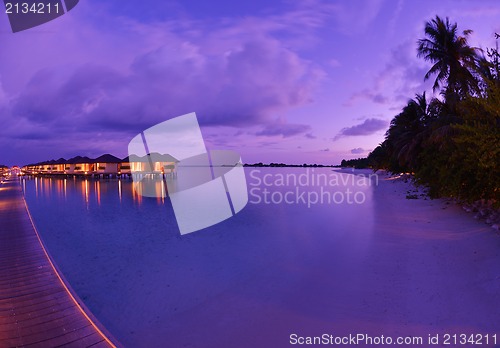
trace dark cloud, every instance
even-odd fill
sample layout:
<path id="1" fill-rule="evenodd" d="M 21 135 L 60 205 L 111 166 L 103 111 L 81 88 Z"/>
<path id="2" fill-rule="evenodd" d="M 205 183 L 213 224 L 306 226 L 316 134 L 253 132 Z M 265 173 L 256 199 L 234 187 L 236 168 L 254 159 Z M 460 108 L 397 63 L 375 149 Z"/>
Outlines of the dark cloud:
<path id="1" fill-rule="evenodd" d="M 307 139 L 316 139 L 317 137 L 311 133 L 306 133 L 305 136 Z"/>
<path id="2" fill-rule="evenodd" d="M 137 133 L 167 119 L 195 111 L 201 125 L 208 127 L 233 126 L 255 134 L 255 129 L 262 129 L 260 135 L 280 135 L 284 137 L 310 132 L 310 126 L 286 124 L 285 116 L 289 110 L 311 103 L 315 89 L 326 74 L 314 63 L 300 56 L 296 47 L 274 37 L 274 31 L 278 30 L 283 33 L 301 32 L 305 35 L 304 28 L 297 30 L 297 19 L 294 12 L 279 18 L 270 17 L 254 18 L 261 25 L 249 26 L 244 19 L 233 19 L 218 27 L 214 27 L 205 35 L 194 35 L 202 24 L 185 21 L 185 27 L 176 29 L 168 22 L 150 26 L 136 23 L 116 23 L 117 19 L 112 19 L 112 23 L 118 24 L 116 30 L 105 36 L 84 24 L 77 33 L 61 34 L 68 43 L 75 41 L 73 36 L 84 31 L 91 45 L 89 53 L 77 50 L 71 44 L 57 49 L 50 45 L 55 61 L 46 57 L 40 64 L 29 64 L 30 70 L 23 70 L 21 78 L 15 78 L 17 91 L 8 98 L 3 94 L 0 80 L 0 108 L 3 124 L 0 135 L 6 144 L 11 139 L 44 138 L 46 146 L 53 145 L 52 154 L 57 155 L 58 140 L 64 138 L 69 146 L 77 144 L 76 140 L 87 138 L 106 147 L 114 141 L 114 148 L 125 148 L 128 141 Z M 301 9 L 312 16 L 322 12 L 315 10 Z M 277 115 L 286 125 L 275 125 Z M 64 65 L 57 59 L 64 55 Z M 13 78 L 10 73 L 8 78 L 11 86 Z"/>
<path id="3" fill-rule="evenodd" d="M 323 152 L 328 152 L 331 150 L 328 148 L 326 148 L 319 151 Z"/>
<path id="4" fill-rule="evenodd" d="M 310 131 L 311 127 L 309 125 L 297 124 L 281 124 L 273 123 L 275 124 L 270 124 L 260 131 L 255 134 L 261 136 L 276 136 L 289 137 L 304 133 Z"/>
<path id="5" fill-rule="evenodd" d="M 355 148 L 350 150 L 351 154 L 361 154 L 366 152 L 367 151 L 362 148 L 358 147 L 359 148 Z"/>
<path id="6" fill-rule="evenodd" d="M 130 74 L 119 73 L 109 66 L 83 65 L 70 74 L 62 75 L 55 69 L 47 69 L 36 74 L 14 104 L 13 113 L 15 117 L 24 117 L 34 122 L 53 122 L 55 126 L 83 126 L 89 129 L 140 130 L 165 119 L 194 111 L 198 114 L 200 122 L 205 125 L 248 126 L 270 123 L 276 112 L 283 112 L 293 107 L 309 103 L 312 91 L 319 78 L 318 72 L 310 64 L 272 40 L 261 39 L 248 42 L 230 55 L 213 54 L 193 56 L 179 48 L 173 55 L 173 47 L 164 47 L 137 57 L 132 65 Z"/>
<path id="7" fill-rule="evenodd" d="M 377 132 L 386 128 L 388 124 L 388 122 L 384 120 L 375 118 L 370 118 L 363 121 L 363 123 L 349 127 L 343 128 L 333 139 L 334 141 L 340 138 L 348 136 L 364 136 L 373 134 Z"/>

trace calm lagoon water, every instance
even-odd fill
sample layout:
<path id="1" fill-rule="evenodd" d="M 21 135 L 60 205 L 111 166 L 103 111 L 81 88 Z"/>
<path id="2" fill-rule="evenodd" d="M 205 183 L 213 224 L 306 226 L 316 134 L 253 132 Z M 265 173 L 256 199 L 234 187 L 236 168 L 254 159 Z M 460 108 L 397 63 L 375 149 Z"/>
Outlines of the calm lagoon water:
<path id="1" fill-rule="evenodd" d="M 331 331 L 330 323 L 343 315 L 336 310 L 343 301 L 352 297 L 360 275 L 356 274 L 357 265 L 362 261 L 371 237 L 373 221 L 372 191 L 374 183 L 353 175 L 335 172 L 330 168 L 245 168 L 250 196 L 248 205 L 234 217 L 204 230 L 181 236 L 168 197 L 148 198 L 141 196 L 134 190 L 131 179 L 86 180 L 82 179 L 30 178 L 22 179 L 29 209 L 49 251 L 72 286 L 93 313 L 112 334 L 127 347 L 163 346 L 168 347 L 224 347 L 284 346 L 288 341 L 288 335 L 299 328 L 310 335 Z"/>

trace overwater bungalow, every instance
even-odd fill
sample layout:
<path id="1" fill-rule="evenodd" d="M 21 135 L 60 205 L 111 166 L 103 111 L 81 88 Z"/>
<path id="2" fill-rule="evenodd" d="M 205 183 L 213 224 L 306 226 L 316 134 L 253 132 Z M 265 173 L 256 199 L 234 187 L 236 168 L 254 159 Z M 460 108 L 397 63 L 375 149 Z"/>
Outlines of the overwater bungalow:
<path id="1" fill-rule="evenodd" d="M 179 161 L 171 155 L 167 154 L 152 153 L 151 155 L 154 160 L 155 160 L 154 165 L 154 170 L 155 172 L 159 172 L 163 174 L 175 174 L 177 170 L 177 163 L 179 163 Z"/>
<path id="2" fill-rule="evenodd" d="M 133 155 L 128 156 L 129 164 L 131 173 L 142 173 L 151 172 L 150 163 L 147 158 L 146 156 L 140 156 L 132 154 Z"/>
<path id="3" fill-rule="evenodd" d="M 93 160 L 94 163 L 93 174 L 104 175 L 116 175 L 119 171 L 119 167 L 122 162 L 121 159 L 110 154 L 105 154 Z"/>
<path id="4" fill-rule="evenodd" d="M 32 164 L 28 164 L 30 165 L 26 165 L 22 167 L 22 170 L 23 174 L 31 174 L 32 170 L 33 172 L 34 165 Z M 1 173 L 1 168 L 0 171 Z"/>
<path id="5" fill-rule="evenodd" d="M 42 171 L 44 173 L 50 173 L 52 168 L 52 164 L 50 162 L 46 162 L 43 164 Z"/>
<path id="6" fill-rule="evenodd" d="M 48 161 L 27 165 L 22 167 L 21 170 L 24 174 L 34 175 L 37 174 L 64 174 L 66 160 L 63 158 L 59 158 L 61 159 Z"/>
<path id="7" fill-rule="evenodd" d="M 70 165 L 68 171 L 67 169 L 67 174 L 86 175 L 91 174 L 93 170 L 94 166 L 93 160 L 88 157 L 77 156 L 67 161 Z"/>
<path id="8" fill-rule="evenodd" d="M 94 159 L 87 157 L 78 156 L 66 160 L 63 158 L 26 165 L 22 169 L 22 173 L 30 175 L 65 175 L 114 176 L 130 175 L 134 173 L 143 175 L 148 174 L 158 174 L 175 175 L 177 167 L 178 160 L 168 154 L 151 153 L 150 155 L 142 156 L 133 155 L 121 159 L 110 154 L 105 154 Z"/>
<path id="9" fill-rule="evenodd" d="M 118 170 L 118 174 L 121 175 L 130 175 L 131 173 L 131 166 L 128 155 L 127 157 L 123 158 L 119 164 Z"/>
<path id="10" fill-rule="evenodd" d="M 130 169 L 131 173 L 140 174 L 175 174 L 176 172 L 178 160 L 169 154 L 152 153 L 144 156 L 131 155 L 127 158 L 125 158 L 129 160 Z"/>
<path id="11" fill-rule="evenodd" d="M 52 165 L 52 173 L 55 174 L 64 174 L 65 172 L 66 160 L 63 158 L 61 158 L 53 162 Z"/>

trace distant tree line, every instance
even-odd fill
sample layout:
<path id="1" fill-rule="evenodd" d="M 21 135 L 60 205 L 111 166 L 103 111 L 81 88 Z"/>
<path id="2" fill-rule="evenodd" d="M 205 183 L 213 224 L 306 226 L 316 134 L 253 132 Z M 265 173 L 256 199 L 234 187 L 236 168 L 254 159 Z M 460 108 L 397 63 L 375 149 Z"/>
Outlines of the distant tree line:
<path id="1" fill-rule="evenodd" d="M 464 201 L 490 200 L 498 206 L 500 202 L 500 58 L 498 47 L 499 34 L 495 34 L 497 41 L 496 48 L 478 49 L 469 45 L 468 38 L 473 31 L 466 30 L 459 34 L 457 24 L 437 16 L 425 24 L 425 37 L 417 41 L 417 55 L 433 65 L 423 79 L 435 76 L 434 91 L 439 91 L 440 98 L 427 98 L 426 93 L 418 94 L 405 105 L 401 112 L 392 119 L 384 141 L 369 154 L 366 165 L 375 169 L 386 169 L 392 172 L 412 172 L 417 182 L 428 186 L 430 195 L 435 197 L 442 196 L 455 197 Z"/>
<path id="2" fill-rule="evenodd" d="M 306 164 L 308 163 L 300 164 L 296 164 L 276 163 L 272 162 L 272 163 L 267 164 L 260 162 L 258 163 L 248 164 L 244 164 L 245 167 L 333 167 L 332 165 L 314 164 Z"/>
<path id="3" fill-rule="evenodd" d="M 361 169 L 370 167 L 370 163 L 368 159 L 369 158 L 356 158 L 358 159 L 353 159 L 347 160 L 343 159 L 341 162 L 341 167 L 352 167 L 357 169 Z"/>

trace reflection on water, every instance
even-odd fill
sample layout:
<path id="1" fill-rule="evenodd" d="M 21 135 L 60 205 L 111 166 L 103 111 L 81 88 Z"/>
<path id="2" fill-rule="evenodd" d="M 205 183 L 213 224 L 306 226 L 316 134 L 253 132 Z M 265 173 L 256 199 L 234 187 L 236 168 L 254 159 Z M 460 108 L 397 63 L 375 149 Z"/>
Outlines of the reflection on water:
<path id="1" fill-rule="evenodd" d="M 122 187 L 121 180 L 119 180 L 118 183 L 118 192 L 120 203 L 122 199 Z"/>
<path id="2" fill-rule="evenodd" d="M 164 204 L 167 196 L 165 183 L 161 180 L 150 180 L 146 179 L 139 184 L 134 185 L 131 179 L 126 178 L 110 179 L 74 178 L 40 177 L 24 178 L 22 182 L 23 191 L 29 191 L 28 194 L 33 194 L 37 197 L 51 198 L 60 201 L 64 201 L 68 199 L 76 199 L 80 198 L 88 209 L 93 201 L 100 207 L 103 191 L 108 199 L 115 194 L 119 203 L 122 203 L 122 198 L 125 196 L 140 204 L 142 203 L 143 193 L 144 187 L 147 186 L 153 190 L 157 198 L 156 201 L 160 204 Z"/>
<path id="3" fill-rule="evenodd" d="M 370 186 L 377 184 L 372 178 L 338 173 L 330 170 L 298 169 L 287 169 L 288 173 L 273 172 L 268 169 L 247 169 L 247 182 L 250 204 L 271 204 L 306 205 L 308 209 L 313 205 L 358 205 L 371 203 L 367 198 L 371 193 Z M 23 179 L 23 190 L 26 191 L 26 184 L 34 186 L 32 192 L 37 197 L 53 197 L 57 200 L 68 198 L 68 191 L 72 199 L 80 196 L 85 203 L 86 209 L 90 207 L 91 200 L 100 206 L 103 189 L 108 199 L 116 194 L 120 205 L 124 196 L 131 197 L 134 202 L 141 205 L 144 197 L 155 197 L 157 204 L 165 204 L 165 200 L 168 194 L 167 181 L 169 188 L 175 190 L 180 189 L 184 190 L 204 182 L 200 181 L 202 177 L 200 170 L 204 173 L 208 168 L 180 168 L 180 174 L 178 178 L 155 176 L 143 176 L 140 181 L 133 182 L 130 178 L 122 178 L 110 179 L 39 177 Z"/>
<path id="4" fill-rule="evenodd" d="M 306 172 L 301 168 L 245 168 L 249 189 L 260 189 L 253 192 L 259 196 L 268 190 L 271 201 L 267 203 L 250 196 L 248 205 L 239 213 L 221 223 L 181 237 L 163 180 L 153 181 L 152 189 L 158 194 L 153 198 L 141 196 L 142 185 L 135 186 L 131 179 L 108 179 L 102 180 L 66 178 L 23 178 L 23 186 L 29 208 L 48 248 L 60 268 L 77 293 L 108 330 L 126 346 L 135 347 L 168 346 L 241 346 L 241 338 L 259 337 L 261 332 L 278 330 L 276 336 L 287 338 L 282 323 L 287 321 L 307 331 L 316 328 L 329 329 L 336 312 L 329 307 L 334 299 L 348 297 L 353 289 L 362 286 L 354 275 L 371 237 L 372 215 L 371 186 L 359 186 L 366 199 L 363 204 L 348 204 L 318 203 L 308 206 L 299 199 L 291 205 L 279 197 L 288 199 L 315 191 L 322 193 L 319 186 L 279 185 L 277 173 L 300 175 Z M 341 187 L 325 187 L 329 193 L 342 192 L 357 185 L 346 181 Z M 318 169 L 317 173 L 333 173 L 329 168 Z"/>

